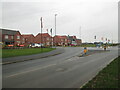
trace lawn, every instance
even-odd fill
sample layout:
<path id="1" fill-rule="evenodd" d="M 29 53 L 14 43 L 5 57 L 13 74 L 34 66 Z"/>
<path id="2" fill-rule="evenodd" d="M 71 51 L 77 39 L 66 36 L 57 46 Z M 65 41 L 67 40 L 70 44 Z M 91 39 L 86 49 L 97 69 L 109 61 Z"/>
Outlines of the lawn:
<path id="1" fill-rule="evenodd" d="M 94 44 L 87 44 L 83 45 L 80 45 L 80 47 L 96 47 L 96 45 Z"/>
<path id="2" fill-rule="evenodd" d="M 119 87 L 118 83 L 119 84 L 118 82 L 120 78 L 120 73 L 118 73 L 118 61 L 120 61 L 120 57 L 117 58 L 108 65 L 106 66 L 108 67 L 106 67 L 97 74 L 99 75 L 97 75 L 90 81 L 85 85 L 82 87 L 82 89 L 87 88 L 119 88 L 118 85 Z"/>
<path id="3" fill-rule="evenodd" d="M 42 51 L 41 48 L 27 48 L 25 49 L 3 49 L 2 52 L 2 58 L 5 58 L 18 56 L 29 55 L 41 53 L 48 52 L 56 49 L 54 48 L 42 48 Z"/>

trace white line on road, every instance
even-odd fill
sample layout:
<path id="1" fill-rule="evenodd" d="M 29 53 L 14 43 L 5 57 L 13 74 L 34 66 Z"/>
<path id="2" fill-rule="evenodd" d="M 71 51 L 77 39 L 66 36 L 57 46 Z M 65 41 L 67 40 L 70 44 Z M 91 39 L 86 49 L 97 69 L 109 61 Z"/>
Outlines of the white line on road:
<path id="1" fill-rule="evenodd" d="M 51 64 L 40 68 L 38 68 L 31 70 L 18 73 L 7 76 L 5 77 L 7 78 L 15 76 L 22 74 L 28 73 L 34 71 L 44 69 L 49 67 L 52 66 L 57 65 L 55 64 Z"/>

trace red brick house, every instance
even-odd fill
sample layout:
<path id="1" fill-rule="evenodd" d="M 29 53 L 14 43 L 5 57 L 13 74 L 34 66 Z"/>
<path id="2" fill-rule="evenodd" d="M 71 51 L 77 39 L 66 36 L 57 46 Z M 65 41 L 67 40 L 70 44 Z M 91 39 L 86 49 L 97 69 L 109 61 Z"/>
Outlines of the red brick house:
<path id="1" fill-rule="evenodd" d="M 80 39 L 76 39 L 76 41 L 78 46 L 82 44 L 82 40 Z"/>
<path id="2" fill-rule="evenodd" d="M 22 34 L 22 36 L 25 40 L 25 44 L 26 46 L 31 45 L 35 43 L 34 40 L 35 38 L 33 34 Z"/>
<path id="3" fill-rule="evenodd" d="M 77 37 L 75 36 L 68 36 L 69 43 L 67 44 L 72 45 L 81 45 L 82 42 L 81 39 L 77 39 Z"/>
<path id="4" fill-rule="evenodd" d="M 58 46 L 67 46 L 68 44 L 68 40 L 67 36 L 60 36 L 56 35 L 55 37 L 54 35 L 54 46 L 56 44 Z"/>
<path id="5" fill-rule="evenodd" d="M 6 29 L 2 29 L 2 42 L 6 45 L 7 45 L 11 44 L 16 46 L 22 44 L 26 43 L 25 42 L 25 39 L 24 39 L 19 31 L 11 30 Z"/>
<path id="6" fill-rule="evenodd" d="M 42 36 L 41 33 L 38 34 L 36 35 L 34 40 L 35 40 L 35 43 L 43 44 L 44 46 L 50 46 L 52 42 L 52 37 L 48 33 L 42 33 Z M 41 38 L 41 36 L 43 37 Z M 41 40 L 42 39 L 42 40 Z"/>

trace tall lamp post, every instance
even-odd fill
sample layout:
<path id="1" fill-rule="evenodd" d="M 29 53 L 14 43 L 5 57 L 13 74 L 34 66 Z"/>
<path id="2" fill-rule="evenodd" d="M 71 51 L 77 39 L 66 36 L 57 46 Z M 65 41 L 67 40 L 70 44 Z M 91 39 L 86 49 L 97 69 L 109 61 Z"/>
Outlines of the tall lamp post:
<path id="1" fill-rule="evenodd" d="M 57 14 L 55 14 L 55 37 L 56 35 L 56 18 Z M 56 47 L 56 37 L 54 43 L 55 41 L 55 49 Z"/>
<path id="2" fill-rule="evenodd" d="M 51 35 L 51 49 L 52 47 L 53 40 L 52 35 L 52 28 L 50 29 Z"/>
<path id="3" fill-rule="evenodd" d="M 42 39 L 42 30 L 43 26 L 42 21 L 42 17 L 40 18 L 41 24 L 41 53 L 43 51 L 42 48 L 42 42 L 43 44 Z"/>

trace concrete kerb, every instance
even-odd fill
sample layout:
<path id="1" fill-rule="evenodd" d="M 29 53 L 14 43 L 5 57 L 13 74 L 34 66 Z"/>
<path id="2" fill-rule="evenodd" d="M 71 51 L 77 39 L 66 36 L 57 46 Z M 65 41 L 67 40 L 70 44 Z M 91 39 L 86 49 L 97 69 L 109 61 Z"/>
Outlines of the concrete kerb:
<path id="1" fill-rule="evenodd" d="M 57 55 L 63 53 L 64 53 L 64 49 L 62 48 L 61 48 L 48 52 L 39 54 L 31 55 L 23 56 L 13 57 L 7 58 L 3 58 L 2 63 L 2 65 L 10 64 L 15 63 L 22 62 L 30 60 L 38 59 L 45 58 Z"/>

